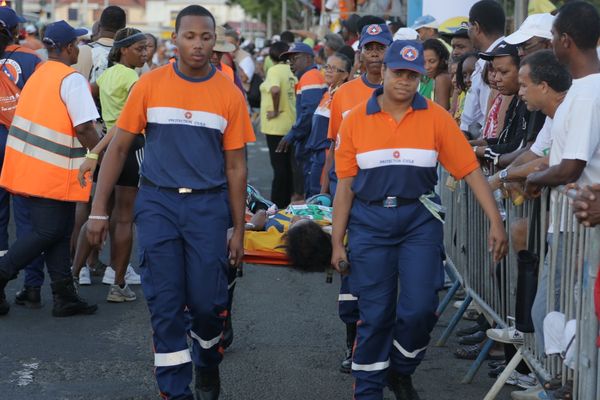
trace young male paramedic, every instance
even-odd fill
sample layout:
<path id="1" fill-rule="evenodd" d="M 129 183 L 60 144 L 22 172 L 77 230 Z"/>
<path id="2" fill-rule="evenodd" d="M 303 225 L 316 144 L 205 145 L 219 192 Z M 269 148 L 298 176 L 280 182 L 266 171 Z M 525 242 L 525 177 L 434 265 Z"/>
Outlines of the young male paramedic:
<path id="1" fill-rule="evenodd" d="M 195 399 L 189 387 L 192 380 L 193 364 L 196 376 L 195 395 L 200 400 L 218 399 L 220 390 L 219 365 L 223 355 L 220 345 L 228 298 L 227 281 L 228 263 L 238 266 L 243 255 L 244 218 L 246 187 L 245 143 L 255 140 L 242 93 L 227 76 L 217 71 L 210 61 L 215 41 L 215 21 L 210 12 L 201 6 L 191 5 L 179 12 L 173 37 L 179 56 L 177 61 L 143 75 L 132 90 L 117 125 L 118 130 L 106 154 L 100 170 L 96 194 L 87 228 L 91 244 L 101 244 L 108 230 L 107 203 L 135 135 L 146 131 L 145 157 L 141 169 L 141 184 L 136 202 L 135 218 L 142 261 L 142 287 L 148 303 L 153 331 L 156 377 L 162 396 L 167 399 Z M 233 220 L 233 236 L 227 242 L 227 232 Z M 193 339 L 191 353 L 187 341 L 188 335 Z"/>
<path id="2" fill-rule="evenodd" d="M 496 261 L 507 252 L 507 238 L 490 189 L 466 140 L 449 113 L 417 93 L 420 76 L 425 73 L 422 44 L 415 41 L 395 41 L 386 51 L 383 67 L 383 87 L 375 91 L 370 99 L 354 108 L 342 122 L 335 157 L 336 170 L 339 180 L 334 202 L 332 265 L 337 268 L 340 262 L 349 260 L 343 243 L 347 227 L 350 270 L 349 280 L 350 292 L 357 297 L 360 316 L 352 368 L 355 379 L 355 400 L 381 400 L 383 388 L 387 383 L 398 399 L 408 400 L 420 399 L 411 382 L 411 376 L 423 358 L 436 319 L 437 291 L 443 286 L 443 225 L 439 200 L 433 191 L 437 181 L 436 165 L 438 161 L 458 179 L 466 179 L 491 222 L 489 246 Z M 398 298 L 398 280 L 401 284 Z"/>

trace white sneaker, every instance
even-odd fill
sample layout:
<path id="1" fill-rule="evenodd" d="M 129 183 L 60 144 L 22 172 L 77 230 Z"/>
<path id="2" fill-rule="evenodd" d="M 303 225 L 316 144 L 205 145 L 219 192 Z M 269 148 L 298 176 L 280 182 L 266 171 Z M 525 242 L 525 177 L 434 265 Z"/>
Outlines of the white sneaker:
<path id="1" fill-rule="evenodd" d="M 515 391 L 511 393 L 511 398 L 514 400 L 550 400 L 548 395 L 541 386 L 537 385 L 535 387 L 522 391 Z"/>
<path id="2" fill-rule="evenodd" d="M 134 292 L 130 289 L 127 283 L 123 289 L 118 285 L 111 285 L 107 297 L 107 302 L 126 302 L 135 301 L 137 297 Z"/>
<path id="3" fill-rule="evenodd" d="M 113 266 L 107 266 L 104 273 L 102 280 L 102 283 L 105 284 L 110 285 L 114 285 L 115 281 L 115 274 L 116 276 L 115 270 L 111 267 Z"/>
<path id="4" fill-rule="evenodd" d="M 87 266 L 83 266 L 80 271 L 79 276 L 79 285 L 91 285 L 91 277 L 89 268 Z"/>
<path id="5" fill-rule="evenodd" d="M 140 285 L 141 283 L 141 277 L 134 269 L 131 264 L 129 264 L 126 271 L 125 277 L 125 281 L 127 285 Z"/>
<path id="6" fill-rule="evenodd" d="M 523 389 L 528 389 L 535 388 L 538 382 L 536 378 L 529 375 L 522 374 L 516 371 L 513 371 L 507 380 L 506 384 L 519 387 Z"/>
<path id="7" fill-rule="evenodd" d="M 129 285 L 141 285 L 141 275 L 137 274 L 131 265 L 129 264 L 126 271 L 125 278 L 125 283 Z M 115 278 L 116 272 L 111 266 L 107 266 L 102 281 L 105 284 L 111 285 L 115 283 Z"/>
<path id="8" fill-rule="evenodd" d="M 489 338 L 497 342 L 511 344 L 523 344 L 524 338 L 523 334 L 514 327 L 499 329 L 497 328 L 493 329 L 489 329 L 485 332 Z"/>

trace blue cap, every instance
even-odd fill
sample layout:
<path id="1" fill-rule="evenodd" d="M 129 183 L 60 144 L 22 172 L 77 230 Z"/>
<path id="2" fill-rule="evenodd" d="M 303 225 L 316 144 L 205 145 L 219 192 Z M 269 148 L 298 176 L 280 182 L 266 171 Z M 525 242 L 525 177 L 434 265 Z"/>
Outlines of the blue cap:
<path id="1" fill-rule="evenodd" d="M 0 9 L 0 20 L 6 28 L 11 29 L 15 27 L 20 23 L 26 22 L 26 19 L 16 14 L 16 12 L 11 8 L 7 6 L 2 6 Z"/>
<path id="2" fill-rule="evenodd" d="M 421 42 L 412 40 L 399 40 L 394 42 L 387 50 L 384 57 L 384 63 L 388 68 L 396 70 L 400 69 L 411 70 L 422 74 L 426 73 L 424 65 L 425 64 L 423 52 L 423 47 Z"/>
<path id="3" fill-rule="evenodd" d="M 304 43 L 298 42 L 294 42 L 290 47 L 287 52 L 283 53 L 280 57 L 283 59 L 287 58 L 292 54 L 301 53 L 308 54 L 314 57 L 314 53 L 312 48 L 308 45 Z"/>
<path id="4" fill-rule="evenodd" d="M 88 34 L 87 29 L 76 29 L 72 27 L 66 22 L 63 20 L 49 24 L 46 28 L 45 33 L 43 40 L 46 43 L 53 45 L 65 45 L 70 43 L 77 38 L 84 35 Z"/>
<path id="5" fill-rule="evenodd" d="M 361 48 L 368 43 L 377 42 L 382 44 L 388 46 L 392 43 L 393 39 L 391 32 L 386 24 L 371 24 L 363 27 L 360 38 L 359 43 L 359 48 Z"/>
<path id="6" fill-rule="evenodd" d="M 439 27 L 439 23 L 437 21 L 433 16 L 429 15 L 423 15 L 415 20 L 413 24 L 410 28 L 416 30 L 427 27 L 429 28 L 433 28 L 437 29 Z"/>

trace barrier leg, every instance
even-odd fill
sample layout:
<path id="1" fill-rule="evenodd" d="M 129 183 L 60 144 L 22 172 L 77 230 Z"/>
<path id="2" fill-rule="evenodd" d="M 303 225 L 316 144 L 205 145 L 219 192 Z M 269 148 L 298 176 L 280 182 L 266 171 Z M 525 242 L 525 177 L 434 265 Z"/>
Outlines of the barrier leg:
<path id="1" fill-rule="evenodd" d="M 481 365 L 486 359 L 489 352 L 494 343 L 491 339 L 487 339 L 484 344 L 478 356 L 469 369 L 467 373 L 462 380 L 461 383 L 466 384 L 471 383 L 475 375 L 479 369 Z"/>
<path id="2" fill-rule="evenodd" d="M 444 331 L 442 335 L 435 344 L 436 347 L 440 347 L 444 346 L 449 337 L 456 327 L 472 300 L 472 297 L 469 295 L 467 295 L 460 308 L 454 315 L 451 320 L 448 326 Z"/>
<path id="3" fill-rule="evenodd" d="M 446 294 L 443 299 L 440 303 L 436 311 L 437 315 L 442 315 L 445 310 L 460 287 L 460 281 L 456 280 Z"/>
<path id="4" fill-rule="evenodd" d="M 505 384 L 506 381 L 522 360 L 523 359 L 522 352 L 522 348 L 519 348 L 513 357 L 507 365 L 503 371 L 498 377 L 494 384 L 484 398 L 484 400 L 494 400 L 498 394 Z"/>

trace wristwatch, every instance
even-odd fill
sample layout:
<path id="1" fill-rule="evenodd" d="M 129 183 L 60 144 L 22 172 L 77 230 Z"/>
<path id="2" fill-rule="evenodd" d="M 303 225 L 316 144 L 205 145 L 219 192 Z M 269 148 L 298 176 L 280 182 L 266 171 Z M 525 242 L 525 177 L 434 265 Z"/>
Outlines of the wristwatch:
<path id="1" fill-rule="evenodd" d="M 508 175 L 508 168 L 505 168 L 499 172 L 499 177 L 500 181 L 505 182 L 507 181 Z"/>

